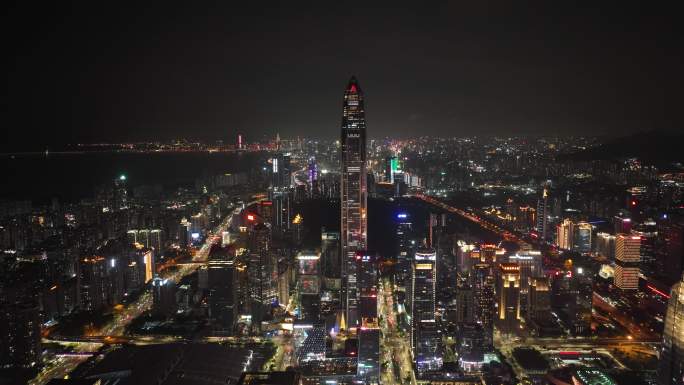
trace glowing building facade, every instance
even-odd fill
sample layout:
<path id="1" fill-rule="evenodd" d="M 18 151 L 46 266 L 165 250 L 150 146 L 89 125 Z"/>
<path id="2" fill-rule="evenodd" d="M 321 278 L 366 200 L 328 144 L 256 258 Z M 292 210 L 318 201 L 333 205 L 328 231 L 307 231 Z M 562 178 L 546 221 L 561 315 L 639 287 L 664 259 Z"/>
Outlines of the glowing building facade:
<path id="1" fill-rule="evenodd" d="M 498 293 L 497 291 L 498 303 L 498 320 L 499 330 L 503 333 L 513 333 L 518 326 L 518 322 L 520 319 L 520 268 L 519 264 L 503 263 L 499 265 Z"/>
<path id="2" fill-rule="evenodd" d="M 358 301 L 357 276 L 355 259 L 357 251 L 364 250 L 367 244 L 367 216 L 366 157 L 366 126 L 363 94 L 355 77 L 352 77 L 345 90 L 343 105 L 343 114 L 341 128 L 341 181 L 340 185 L 341 193 L 341 244 L 343 256 L 346 260 L 345 266 L 346 290 L 346 304 L 347 320 L 350 327 L 357 327 L 359 322 L 358 309 Z"/>
<path id="3" fill-rule="evenodd" d="M 624 290 L 634 290 L 638 289 L 640 268 L 639 269 L 641 242 L 641 237 L 627 234 L 618 234 L 615 239 L 615 257 L 616 263 L 614 277 L 614 283 L 617 288 Z"/>
<path id="4" fill-rule="evenodd" d="M 681 280 L 673 286 L 671 291 L 666 314 L 663 335 L 663 342 L 659 361 L 658 376 L 658 383 L 661 385 L 671 385 L 684 383 L 684 276 L 683 274 Z"/>

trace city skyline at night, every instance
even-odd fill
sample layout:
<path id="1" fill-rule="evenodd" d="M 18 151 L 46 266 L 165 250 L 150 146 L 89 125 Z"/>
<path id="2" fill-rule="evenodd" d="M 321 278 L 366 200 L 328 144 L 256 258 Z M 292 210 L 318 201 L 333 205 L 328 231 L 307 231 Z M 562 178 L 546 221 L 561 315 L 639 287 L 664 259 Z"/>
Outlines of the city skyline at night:
<path id="1" fill-rule="evenodd" d="M 5 11 L 9 58 L 5 139 L 0 146 L 0 170 L 5 178 L 0 191 L 0 385 L 684 385 L 684 143 L 679 97 L 682 80 L 681 22 L 667 4 L 436 2 L 407 4 L 244 3 L 137 4 L 11 4 Z"/>

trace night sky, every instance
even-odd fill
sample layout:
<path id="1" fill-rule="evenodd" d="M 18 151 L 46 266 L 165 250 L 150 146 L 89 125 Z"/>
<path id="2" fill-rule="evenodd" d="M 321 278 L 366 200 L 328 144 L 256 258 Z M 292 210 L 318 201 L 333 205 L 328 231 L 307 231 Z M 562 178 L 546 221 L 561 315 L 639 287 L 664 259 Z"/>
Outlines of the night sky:
<path id="1" fill-rule="evenodd" d="M 242 131 L 253 141 L 279 132 L 282 136 L 338 137 L 344 85 L 353 73 L 365 91 L 369 137 L 430 135 L 453 136 L 479 134 L 600 134 L 623 135 L 650 129 L 682 131 L 683 37 L 680 13 L 657 2 L 630 3 L 620 2 L 577 6 L 570 2 L 474 2 L 479 5 L 413 2 L 408 6 L 366 6 L 359 2 L 320 2 L 316 5 L 285 1 L 279 6 L 249 8 L 241 2 L 192 2 L 182 9 L 165 2 L 154 5 L 121 6 L 118 2 L 91 2 L 98 4 L 38 6 L 39 2 L 23 2 L 5 10 L 4 49 L 9 52 L 3 130 L 10 135 L 3 145 L 4 149 L 83 142 L 186 138 L 233 140 L 235 132 Z"/>

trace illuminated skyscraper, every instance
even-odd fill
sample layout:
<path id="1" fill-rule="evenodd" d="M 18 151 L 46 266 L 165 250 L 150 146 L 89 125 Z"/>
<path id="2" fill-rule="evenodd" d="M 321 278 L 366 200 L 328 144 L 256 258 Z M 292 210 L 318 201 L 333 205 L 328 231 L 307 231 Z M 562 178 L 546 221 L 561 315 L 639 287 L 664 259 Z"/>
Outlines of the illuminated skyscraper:
<path id="1" fill-rule="evenodd" d="M 282 191 L 282 190 L 290 187 L 291 183 L 291 158 L 290 154 L 277 153 L 271 160 L 271 188 L 275 191 Z"/>
<path id="2" fill-rule="evenodd" d="M 566 218 L 560 223 L 557 226 L 556 245 L 561 249 L 568 250 L 572 249 L 573 243 L 573 229 L 574 225 L 572 220 Z"/>
<path id="3" fill-rule="evenodd" d="M 497 294 L 498 300 L 498 323 L 500 331 L 507 334 L 513 333 L 518 326 L 520 318 L 520 267 L 518 264 L 502 263 L 499 267 Z"/>
<path id="4" fill-rule="evenodd" d="M 658 372 L 658 383 L 661 385 L 671 385 L 684 383 L 684 275 L 682 275 L 682 279 L 676 284 L 672 288 L 666 314 L 663 335 L 663 342 L 660 356 Z"/>
<path id="5" fill-rule="evenodd" d="M 540 238 L 544 241 L 548 238 L 548 218 L 550 214 L 549 205 L 549 188 L 548 184 L 544 184 L 542 196 L 538 201 L 537 205 L 537 209 L 536 230 Z"/>
<path id="6" fill-rule="evenodd" d="M 638 290 L 640 267 L 639 269 L 640 255 L 641 237 L 637 235 L 617 234 L 615 241 L 615 256 L 616 262 L 614 280 L 615 286 L 623 290 Z"/>
<path id="7" fill-rule="evenodd" d="M 351 77 L 344 94 L 341 136 L 341 181 L 340 185 L 341 193 L 341 243 L 343 255 L 346 260 L 346 303 L 347 319 L 350 327 L 358 326 L 358 292 L 356 282 L 356 265 L 355 260 L 356 252 L 365 249 L 367 244 L 367 218 L 366 157 L 366 127 L 363 94 L 355 77 Z"/>
<path id="8" fill-rule="evenodd" d="M 573 228 L 573 250 L 582 253 L 588 253 L 591 251 L 592 243 L 592 225 L 587 222 L 580 222 L 575 224 Z"/>
<path id="9" fill-rule="evenodd" d="M 485 345 L 488 347 L 492 345 L 494 312 L 495 288 L 494 278 L 490 273 L 490 266 L 487 264 L 476 264 L 472 269 L 471 279 L 473 287 L 473 292 L 475 299 L 475 314 L 476 322 L 482 325 Z"/>
<path id="10" fill-rule="evenodd" d="M 410 296 L 410 304 L 412 324 L 411 335 L 412 333 L 412 347 L 415 349 L 419 344 L 418 337 L 420 328 L 423 321 L 431 322 L 435 322 L 436 288 L 436 252 L 432 249 L 420 249 L 416 251 L 414 262 L 412 268 L 412 274 Z"/>

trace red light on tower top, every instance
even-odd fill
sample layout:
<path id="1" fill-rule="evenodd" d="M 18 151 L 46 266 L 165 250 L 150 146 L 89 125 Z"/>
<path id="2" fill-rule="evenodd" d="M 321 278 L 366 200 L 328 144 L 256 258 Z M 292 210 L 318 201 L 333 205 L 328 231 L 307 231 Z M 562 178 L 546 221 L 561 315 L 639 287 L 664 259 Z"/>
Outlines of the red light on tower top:
<path id="1" fill-rule="evenodd" d="M 357 88 L 355 84 L 351 84 L 349 91 L 352 92 L 356 93 L 357 92 Z"/>

